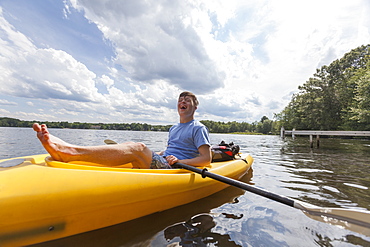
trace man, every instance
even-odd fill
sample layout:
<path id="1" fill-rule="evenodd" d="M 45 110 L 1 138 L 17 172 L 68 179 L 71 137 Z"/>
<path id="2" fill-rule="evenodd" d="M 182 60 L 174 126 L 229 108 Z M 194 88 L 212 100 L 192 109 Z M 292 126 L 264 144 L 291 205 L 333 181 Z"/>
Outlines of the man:
<path id="1" fill-rule="evenodd" d="M 190 92 L 182 92 L 178 98 L 177 108 L 180 119 L 179 123 L 171 127 L 169 134 L 168 146 L 166 150 L 158 154 L 150 150 L 145 144 L 141 143 L 128 142 L 115 145 L 89 146 L 79 146 L 68 143 L 50 134 L 47 129 L 46 125 L 33 124 L 33 129 L 37 132 L 37 136 L 48 153 L 56 160 L 64 162 L 79 161 L 84 161 L 96 163 L 109 166 L 116 166 L 131 162 L 134 168 L 148 169 L 151 168 L 171 168 L 172 165 L 178 162 L 194 166 L 206 166 L 210 164 L 211 160 L 211 153 L 208 132 L 207 128 L 202 124 L 194 119 L 194 114 L 199 103 L 195 95 Z"/>

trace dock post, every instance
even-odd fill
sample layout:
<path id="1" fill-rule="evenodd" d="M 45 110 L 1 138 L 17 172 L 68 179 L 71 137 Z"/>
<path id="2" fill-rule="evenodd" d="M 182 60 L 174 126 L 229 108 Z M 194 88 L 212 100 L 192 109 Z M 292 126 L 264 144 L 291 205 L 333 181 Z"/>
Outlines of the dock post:
<path id="1" fill-rule="evenodd" d="M 280 134 L 281 138 L 283 138 L 284 140 L 285 136 L 285 129 L 282 125 L 281 129 L 281 133 Z"/>
<path id="2" fill-rule="evenodd" d="M 310 140 L 310 147 L 313 148 L 313 135 L 311 135 L 309 136 Z"/>
<path id="3" fill-rule="evenodd" d="M 295 133 L 294 135 L 295 128 L 293 128 L 292 133 L 292 138 L 295 139 Z"/>
<path id="4" fill-rule="evenodd" d="M 319 148 L 320 144 L 320 137 L 318 134 L 316 137 L 317 144 L 317 148 Z"/>

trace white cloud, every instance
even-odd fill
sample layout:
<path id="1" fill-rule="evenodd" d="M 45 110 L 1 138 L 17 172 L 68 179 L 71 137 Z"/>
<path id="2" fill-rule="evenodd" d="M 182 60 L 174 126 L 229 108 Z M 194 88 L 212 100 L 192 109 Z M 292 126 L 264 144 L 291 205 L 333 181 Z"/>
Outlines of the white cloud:
<path id="1" fill-rule="evenodd" d="M 260 112 L 264 112 L 271 117 L 273 112 L 278 112 L 289 102 L 283 98 L 296 89 L 298 85 L 302 85 L 320 66 L 329 64 L 334 60 L 340 58 L 343 54 L 360 45 L 368 43 L 370 39 L 364 39 L 360 41 L 357 37 L 358 30 L 354 26 L 363 25 L 363 15 L 357 15 L 353 13 L 363 12 L 363 7 L 369 10 L 369 6 L 360 6 L 365 3 L 362 1 L 341 2 L 335 1 L 307 1 L 303 3 L 294 1 L 265 1 L 258 10 L 252 7 L 251 11 L 241 8 L 237 10 L 235 16 L 229 19 L 230 24 L 237 19 L 240 27 L 231 32 L 230 37 L 225 44 L 233 42 L 233 52 L 226 53 L 226 57 L 236 56 L 233 62 L 227 60 L 226 64 L 232 65 L 233 70 L 230 69 L 226 79 L 228 88 L 217 91 L 219 97 L 223 98 L 222 94 L 228 95 L 228 100 L 239 98 L 238 102 L 242 102 L 243 96 L 247 98 L 249 94 L 257 95 L 262 103 L 259 107 Z M 362 36 L 366 37 L 370 33 L 361 27 Z M 246 110 L 254 106 L 247 103 Z M 235 96 L 235 89 L 239 92 Z M 368 27 L 370 22 L 366 22 Z M 247 50 L 251 47 L 252 51 Z"/>
<path id="2" fill-rule="evenodd" d="M 67 99 L 79 101 L 105 102 L 104 97 L 98 93 L 95 83 L 96 75 L 87 69 L 85 65 L 77 61 L 70 55 L 63 51 L 50 48 L 46 49 L 36 48 L 26 36 L 17 31 L 0 15 L 0 25 L 2 33 L 1 39 L 0 62 L 0 68 L 4 71 L 0 75 L 0 81 L 8 83 L 2 83 L 0 90 L 1 93 L 19 97 L 32 98 L 42 98 Z"/>
<path id="3" fill-rule="evenodd" d="M 189 13 L 198 7 L 185 1 L 168 2 L 164 1 L 147 2 L 141 1 L 108 1 L 79 1 L 73 2 L 73 7 L 83 10 L 87 18 L 96 23 L 107 39 L 111 40 L 115 45 L 117 52 L 116 62 L 123 66 L 129 77 L 137 81 L 149 84 L 164 80 L 183 89 L 187 88 L 197 93 L 210 92 L 223 84 L 223 74 L 217 69 L 216 65 L 206 52 L 204 45 L 196 29 L 197 22 Z M 189 17 L 191 20 L 191 25 L 189 25 Z"/>
<path id="4" fill-rule="evenodd" d="M 108 88 L 112 87 L 114 84 L 114 80 L 113 80 L 109 77 L 107 75 L 103 75 L 100 79 L 101 82 Z"/>
<path id="5" fill-rule="evenodd" d="M 22 51 L 22 57 L 7 60 L 0 65 L 8 69 L 8 73 L 2 75 L 1 80 L 9 82 L 0 89 L 0 92 L 20 97 L 67 99 L 79 101 L 93 101 L 98 102 L 104 100 L 95 87 L 95 74 L 90 71 L 82 64 L 78 62 L 70 55 L 62 51 L 51 49 L 26 49 Z M 19 53 L 22 47 L 13 46 L 12 48 Z"/>
<path id="6" fill-rule="evenodd" d="M 0 100 L 0 105 L 5 105 L 14 106 L 19 105 L 15 102 L 12 102 L 7 100 L 1 99 Z"/>

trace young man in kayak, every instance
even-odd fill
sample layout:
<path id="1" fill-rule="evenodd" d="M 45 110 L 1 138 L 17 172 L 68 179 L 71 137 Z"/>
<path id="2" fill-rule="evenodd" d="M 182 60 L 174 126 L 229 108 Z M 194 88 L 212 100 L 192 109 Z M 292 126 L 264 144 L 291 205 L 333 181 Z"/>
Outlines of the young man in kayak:
<path id="1" fill-rule="evenodd" d="M 210 164 L 211 160 L 211 154 L 208 130 L 205 126 L 198 121 L 194 119 L 194 114 L 199 103 L 195 95 L 190 92 L 182 92 L 178 98 L 177 108 L 180 119 L 179 123 L 171 127 L 169 134 L 168 146 L 166 150 L 160 153 L 152 152 L 145 144 L 141 143 L 128 142 L 115 145 L 87 146 L 79 146 L 68 143 L 50 134 L 45 124 L 40 125 L 37 123 L 33 123 L 33 129 L 37 132 L 37 136 L 46 150 L 54 160 L 65 162 L 78 161 L 86 161 L 108 166 L 116 166 L 128 163 L 132 164 L 134 168 L 148 169 L 151 168 L 171 168 L 172 165 L 178 162 L 194 166 L 206 166 Z"/>

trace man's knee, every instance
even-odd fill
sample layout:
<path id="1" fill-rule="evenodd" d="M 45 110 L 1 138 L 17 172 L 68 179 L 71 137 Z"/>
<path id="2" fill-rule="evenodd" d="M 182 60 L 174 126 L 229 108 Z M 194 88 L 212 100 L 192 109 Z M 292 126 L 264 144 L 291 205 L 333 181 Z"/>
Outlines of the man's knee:
<path id="1" fill-rule="evenodd" d="M 150 149 L 143 143 L 138 142 L 133 144 L 133 149 L 132 151 L 136 158 L 135 161 L 137 162 L 137 166 L 140 168 L 142 168 L 149 169 L 152 158 L 152 153 Z"/>
<path id="2" fill-rule="evenodd" d="M 133 146 L 134 151 L 139 152 L 144 152 L 148 149 L 146 145 L 145 144 L 140 142 L 137 142 L 132 144 Z"/>

